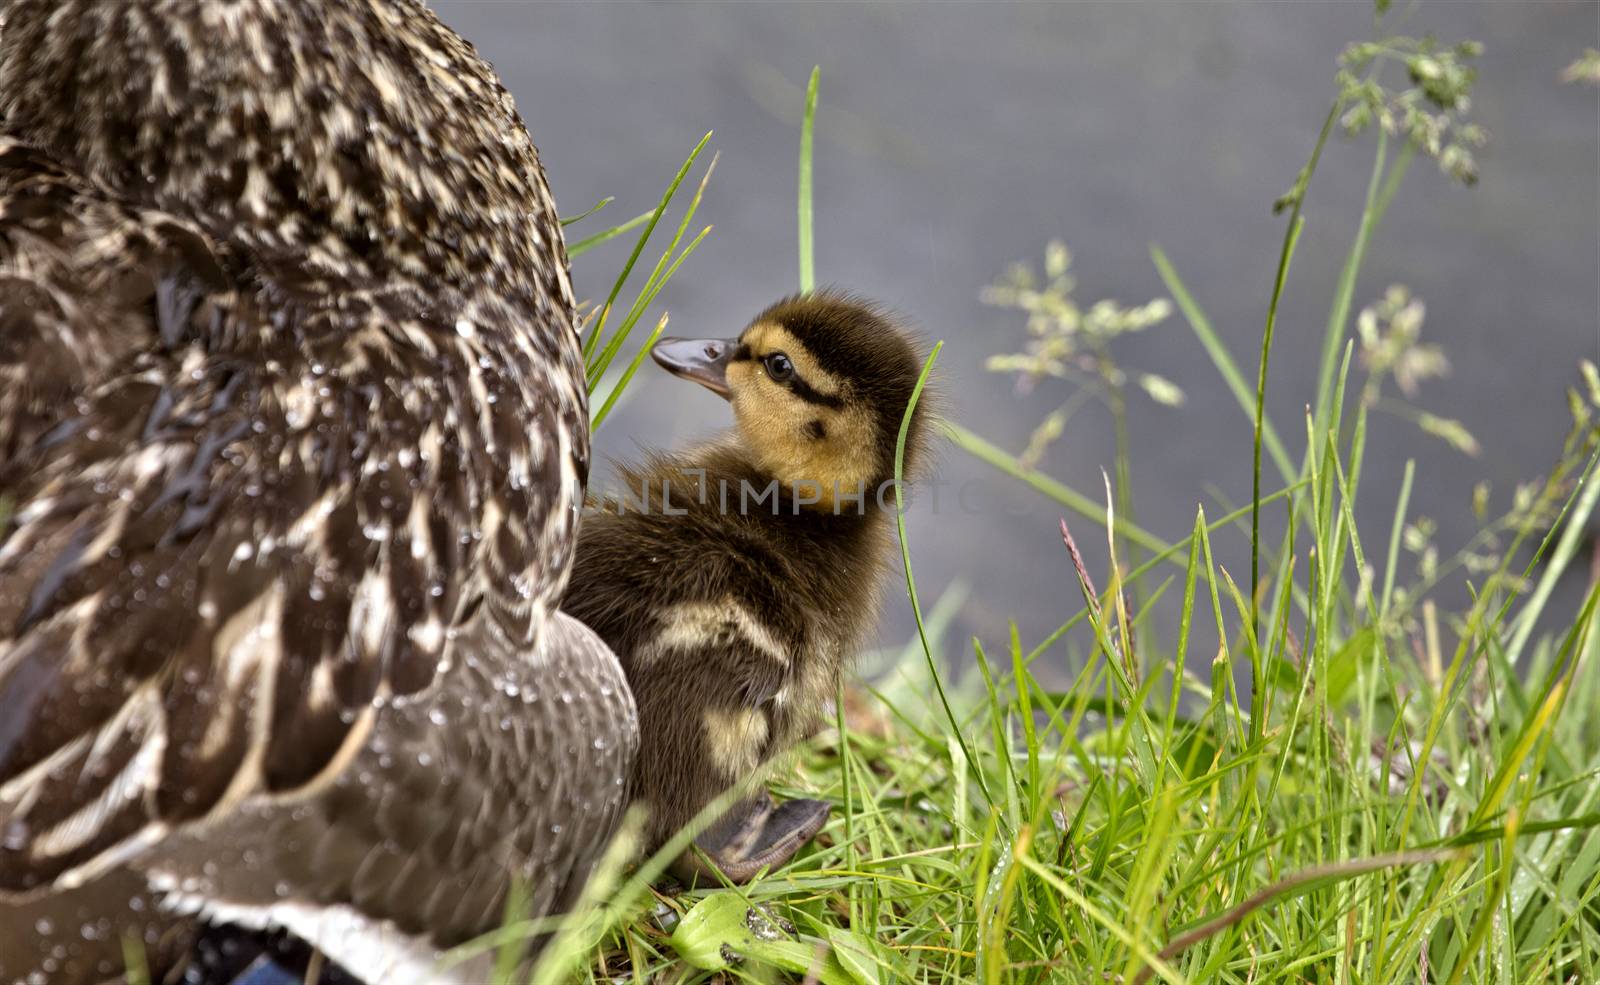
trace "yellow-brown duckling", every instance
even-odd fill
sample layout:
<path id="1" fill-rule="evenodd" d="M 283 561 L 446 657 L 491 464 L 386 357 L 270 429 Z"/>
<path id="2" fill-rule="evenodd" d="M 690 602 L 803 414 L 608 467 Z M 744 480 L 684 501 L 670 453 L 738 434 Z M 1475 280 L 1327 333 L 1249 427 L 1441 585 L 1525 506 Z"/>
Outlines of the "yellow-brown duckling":
<path id="1" fill-rule="evenodd" d="M 889 545 L 896 441 L 923 363 L 912 340 L 874 305 L 849 295 L 822 291 L 783 299 L 760 314 L 733 340 L 663 340 L 652 350 L 656 362 L 676 375 L 701 383 L 731 402 L 737 426 L 720 440 L 679 452 L 657 454 L 621 470 L 627 497 L 585 517 L 564 610 L 592 627 L 620 657 L 639 709 L 641 744 L 632 775 L 632 796 L 650 807 L 649 844 L 657 847 L 729 787 L 743 787 L 751 793 L 700 835 L 694 844 L 729 879 L 742 882 L 787 861 L 822 828 L 830 807 L 819 800 L 793 800 L 777 805 L 756 784 L 759 766 L 814 730 L 849 658 L 874 620 Z M 908 431 L 906 471 L 921 447 L 923 412 L 915 412 Z M 691 849 L 678 863 L 680 876 L 707 875 L 699 853 Z"/>

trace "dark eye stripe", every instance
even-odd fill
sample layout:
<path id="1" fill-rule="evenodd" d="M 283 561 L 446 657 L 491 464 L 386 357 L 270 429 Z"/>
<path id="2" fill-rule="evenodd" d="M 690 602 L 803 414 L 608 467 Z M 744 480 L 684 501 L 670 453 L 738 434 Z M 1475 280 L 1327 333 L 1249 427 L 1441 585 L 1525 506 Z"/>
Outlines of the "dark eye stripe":
<path id="1" fill-rule="evenodd" d="M 822 393 L 814 389 L 798 376 L 795 376 L 785 384 L 799 397 L 809 403 L 816 404 L 836 409 L 843 406 L 843 400 L 836 395 Z"/>
<path id="2" fill-rule="evenodd" d="M 808 385 L 803 379 L 796 375 L 789 380 L 778 384 L 789 388 L 798 396 L 806 402 L 837 409 L 843 406 L 844 402 L 839 396 L 821 393 Z M 756 358 L 749 344 L 741 342 L 731 357 L 731 361 L 742 361 Z"/>

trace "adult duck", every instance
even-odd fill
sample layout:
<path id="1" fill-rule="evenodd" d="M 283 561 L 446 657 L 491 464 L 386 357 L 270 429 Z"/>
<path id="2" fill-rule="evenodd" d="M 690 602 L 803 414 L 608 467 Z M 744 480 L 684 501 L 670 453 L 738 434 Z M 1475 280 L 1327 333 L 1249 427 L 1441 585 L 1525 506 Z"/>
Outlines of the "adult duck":
<path id="1" fill-rule="evenodd" d="M 592 633 L 554 610 L 568 574 L 589 454 L 586 399 L 562 234 L 535 148 L 491 67 L 421 4 L 405 2 L 107 4 L 89 1 L 10 6 L 0 27 L 0 602 L 0 980 L 90 981 L 121 974 L 128 938 L 156 978 L 182 965 L 198 920 L 286 928 L 369 980 L 433 979 L 438 950 L 499 925 L 513 880 L 527 885 L 526 912 L 556 912 L 573 899 L 615 826 L 636 741 L 635 708 L 615 658 Z"/>

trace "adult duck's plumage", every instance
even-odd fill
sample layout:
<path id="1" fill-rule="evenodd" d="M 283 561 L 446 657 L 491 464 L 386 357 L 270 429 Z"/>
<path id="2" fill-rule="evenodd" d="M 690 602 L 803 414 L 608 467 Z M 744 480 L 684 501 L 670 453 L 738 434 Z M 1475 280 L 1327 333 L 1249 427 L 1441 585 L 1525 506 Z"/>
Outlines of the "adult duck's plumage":
<path id="1" fill-rule="evenodd" d="M 620 495 L 585 519 L 565 611 L 593 627 L 622 660 L 640 712 L 641 748 L 633 770 L 634 797 L 651 809 L 649 840 L 661 844 L 727 789 L 740 787 L 746 795 L 695 842 L 724 875 L 739 882 L 790 859 L 825 823 L 829 807 L 818 800 L 795 800 L 776 805 L 753 787 L 762 764 L 813 730 L 873 619 L 887 555 L 897 440 L 922 367 L 912 340 L 875 306 L 849 296 L 824 292 L 785 299 L 760 314 L 733 340 L 665 340 L 653 350 L 659 364 L 729 399 L 737 424 L 732 433 L 707 445 L 659 454 L 623 468 Z M 906 469 L 917 468 L 926 413 L 918 408 L 908 423 Z M 710 875 L 693 852 L 680 860 L 680 875 Z"/>
<path id="2" fill-rule="evenodd" d="M 419 937 L 418 954 L 494 927 L 512 878 L 529 881 L 536 913 L 569 899 L 614 826 L 635 741 L 632 702 L 614 659 L 591 633 L 553 610 L 567 578 L 588 456 L 586 400 L 561 232 L 536 153 L 503 87 L 473 49 L 418 4 L 360 0 L 320 3 L 158 3 L 13 5 L 0 24 L 0 490 L 9 505 L 0 553 L 0 976 L 80 980 L 120 970 L 122 929 L 134 928 L 157 963 L 183 950 L 183 928 L 168 940 L 173 907 L 231 920 L 282 923 L 315 938 L 326 910 Z"/>

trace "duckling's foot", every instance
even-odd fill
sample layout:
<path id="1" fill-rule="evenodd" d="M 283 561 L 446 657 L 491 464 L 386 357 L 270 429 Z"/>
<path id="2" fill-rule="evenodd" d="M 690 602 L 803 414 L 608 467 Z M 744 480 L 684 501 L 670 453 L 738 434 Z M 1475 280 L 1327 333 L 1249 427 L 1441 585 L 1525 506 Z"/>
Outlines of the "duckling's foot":
<path id="1" fill-rule="evenodd" d="M 764 794 L 737 805 L 699 836 L 677 866 L 679 876 L 692 884 L 698 876 L 701 882 L 716 881 L 712 866 L 729 881 L 742 884 L 752 880 L 761 869 L 778 867 L 787 862 L 823 827 L 831 808 L 826 802 L 809 799 L 795 799 L 776 804 Z"/>

